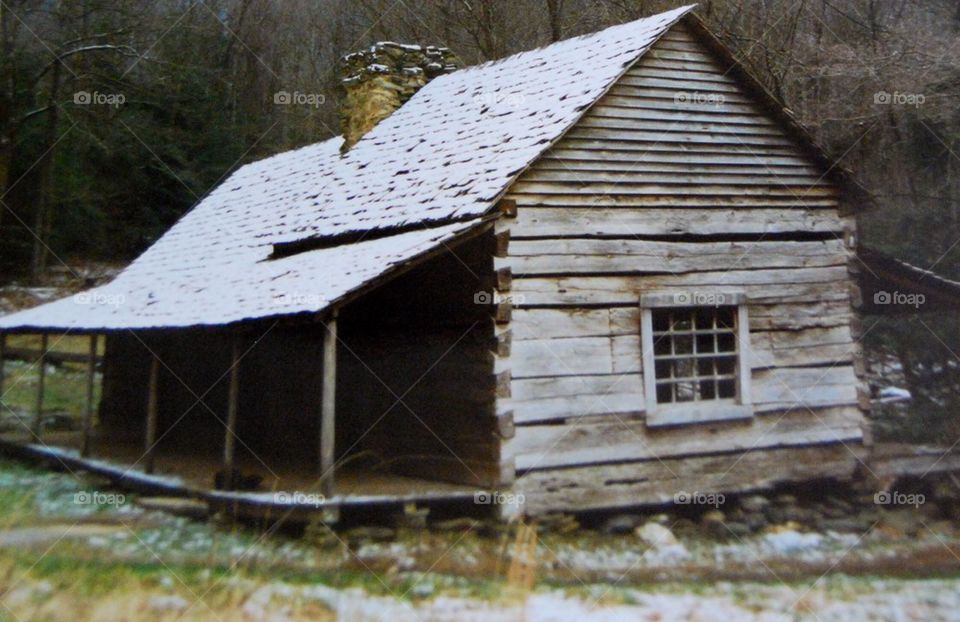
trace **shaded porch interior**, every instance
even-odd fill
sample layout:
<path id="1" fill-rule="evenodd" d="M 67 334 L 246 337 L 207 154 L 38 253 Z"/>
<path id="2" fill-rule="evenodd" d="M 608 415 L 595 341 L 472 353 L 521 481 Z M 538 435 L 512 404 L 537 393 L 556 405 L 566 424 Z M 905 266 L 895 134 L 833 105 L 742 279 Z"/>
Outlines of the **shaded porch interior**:
<path id="1" fill-rule="evenodd" d="M 475 304 L 475 294 L 490 287 L 492 235 L 471 239 L 338 309 L 336 349 L 333 496 L 461 497 L 494 483 L 499 470 L 499 446 L 495 439 L 493 362 L 488 354 L 494 335 L 489 306 Z M 281 318 L 213 329 L 123 332 L 108 333 L 102 361 L 102 394 L 89 434 L 87 457 L 179 479 L 190 489 L 224 488 L 225 456 L 232 370 L 236 367 L 236 415 L 232 466 L 237 490 L 321 492 L 321 423 L 325 343 L 329 343 L 331 318 L 327 317 Z M 82 450 L 84 432 L 43 431 L 38 438 L 26 430 L 2 435 L 4 440 Z M 154 443 L 150 443 L 148 395 L 155 359 L 157 363 Z"/>

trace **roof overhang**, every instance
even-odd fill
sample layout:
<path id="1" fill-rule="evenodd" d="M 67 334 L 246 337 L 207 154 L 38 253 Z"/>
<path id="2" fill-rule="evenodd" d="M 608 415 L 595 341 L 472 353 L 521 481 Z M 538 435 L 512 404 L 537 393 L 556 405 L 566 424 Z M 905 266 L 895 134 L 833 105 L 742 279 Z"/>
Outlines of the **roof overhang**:
<path id="1" fill-rule="evenodd" d="M 957 310 L 960 306 L 960 282 L 945 278 L 931 271 L 920 268 L 886 254 L 874 250 L 861 248 L 858 253 L 859 270 L 858 279 L 862 297 L 861 312 L 876 314 L 900 314 L 930 311 Z"/>
<path id="2" fill-rule="evenodd" d="M 153 292 L 130 289 L 122 278 L 105 285 L 0 318 L 0 333 L 57 333 L 94 334 L 127 331 L 163 331 L 187 329 L 243 329 L 252 323 L 270 320 L 295 322 L 315 321 L 429 260 L 491 229 L 495 215 L 463 222 L 405 232 L 396 235 L 329 248 L 315 249 L 279 259 L 264 260 L 244 272 L 245 280 L 231 282 L 225 287 L 210 286 L 209 290 L 171 300 L 173 292 L 167 291 L 156 299 L 165 301 L 163 307 L 155 309 L 149 299 Z"/>

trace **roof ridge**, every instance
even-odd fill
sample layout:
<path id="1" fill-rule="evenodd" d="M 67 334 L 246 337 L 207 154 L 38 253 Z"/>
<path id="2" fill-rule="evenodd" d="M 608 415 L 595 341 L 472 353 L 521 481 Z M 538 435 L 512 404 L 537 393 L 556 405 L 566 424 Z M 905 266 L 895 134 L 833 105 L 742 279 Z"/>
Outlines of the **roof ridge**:
<path id="1" fill-rule="evenodd" d="M 680 13 L 671 22 L 671 26 L 697 7 L 698 3 L 691 3 L 677 8 L 609 26 L 603 29 L 569 37 L 525 50 L 521 50 L 500 58 L 488 60 L 478 64 L 466 66 L 454 72 L 437 77 L 434 81 L 441 79 L 448 75 L 461 74 L 465 72 L 474 71 L 499 64 L 526 55 L 534 55 L 550 48 L 589 38 L 599 38 L 613 30 L 620 29 L 626 30 L 628 27 L 639 28 L 645 21 L 662 17 L 670 13 Z"/>

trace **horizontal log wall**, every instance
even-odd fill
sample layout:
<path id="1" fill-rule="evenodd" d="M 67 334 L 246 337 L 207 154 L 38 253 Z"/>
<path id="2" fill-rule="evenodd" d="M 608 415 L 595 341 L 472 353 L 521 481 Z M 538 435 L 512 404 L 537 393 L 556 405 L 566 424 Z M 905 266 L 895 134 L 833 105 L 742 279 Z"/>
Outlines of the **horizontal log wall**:
<path id="1" fill-rule="evenodd" d="M 514 488 L 526 495 L 528 513 L 665 501 L 697 480 L 728 490 L 756 487 L 760 480 L 846 474 L 857 461 L 846 446 L 860 446 L 862 435 L 855 364 L 860 348 L 851 331 L 851 217 L 842 215 L 838 190 L 821 169 L 683 25 L 675 27 L 594 106 L 573 129 L 515 182 L 506 198 L 511 210 L 497 224 L 499 250 L 494 269 L 509 276 L 500 294 L 506 302 L 499 334 L 510 346 L 495 362 L 496 373 L 510 377 L 509 389 L 498 398 L 497 412 L 513 421 L 512 436 L 504 442 L 500 458 L 519 474 Z M 751 420 L 648 429 L 645 424 L 639 303 L 641 293 L 656 291 L 684 292 L 737 290 L 747 294 L 750 329 L 752 399 L 755 416 Z M 788 469 L 793 454 L 807 461 Z M 710 470 L 723 462 L 726 478 Z M 725 454 L 730 458 L 689 458 Z"/>
<path id="2" fill-rule="evenodd" d="M 743 491 L 765 489 L 784 481 L 798 481 L 825 478 L 847 479 L 854 475 L 856 464 L 866 456 L 861 446 L 833 444 L 820 447 L 756 450 L 744 453 L 733 453 L 619 463 L 600 468 L 585 466 L 563 469 L 534 471 L 516 480 L 513 491 L 523 495 L 526 510 L 534 514 L 554 508 L 611 508 L 640 503 L 652 504 L 673 502 L 678 494 L 711 493 L 736 490 Z"/>

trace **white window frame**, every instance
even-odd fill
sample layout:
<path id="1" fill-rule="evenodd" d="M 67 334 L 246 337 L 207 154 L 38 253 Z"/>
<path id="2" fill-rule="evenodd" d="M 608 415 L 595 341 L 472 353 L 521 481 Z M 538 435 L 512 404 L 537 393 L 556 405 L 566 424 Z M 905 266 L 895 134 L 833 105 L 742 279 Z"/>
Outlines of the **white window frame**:
<path id="1" fill-rule="evenodd" d="M 644 387 L 646 408 L 646 426 L 653 427 L 752 418 L 750 341 L 747 300 L 745 293 L 726 290 L 719 290 L 711 292 L 651 293 L 642 295 L 640 301 L 640 325 Z M 682 402 L 658 403 L 653 333 L 653 309 L 680 307 L 708 307 L 713 306 L 736 306 L 736 339 L 737 349 L 736 382 L 737 394 L 735 398 Z M 709 301 L 703 305 L 700 301 Z"/>

